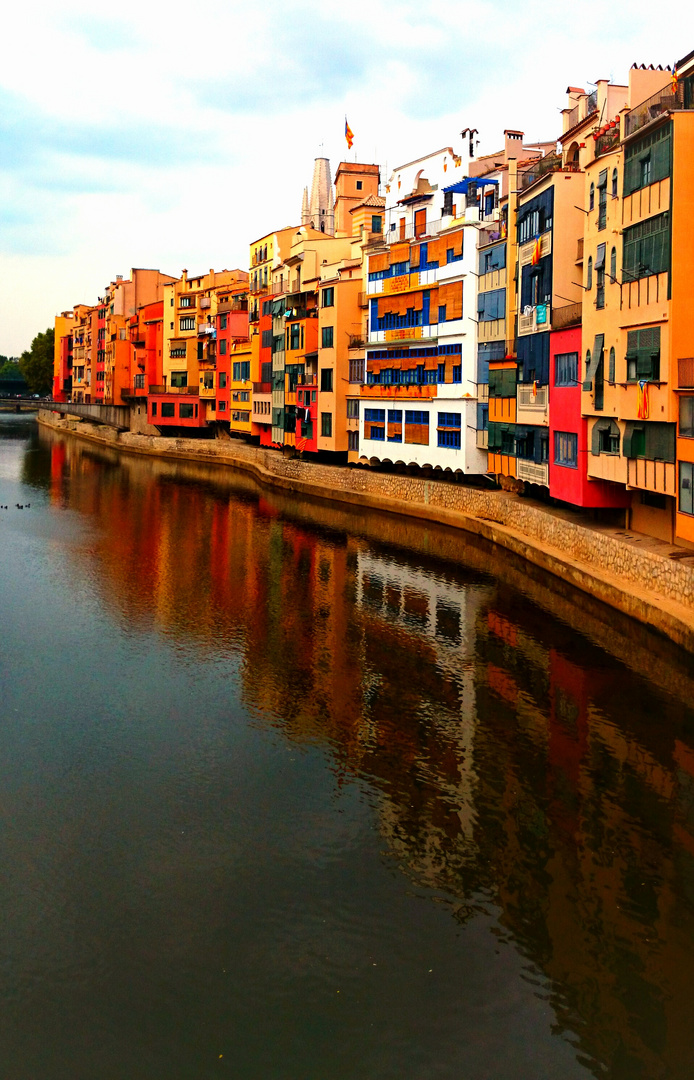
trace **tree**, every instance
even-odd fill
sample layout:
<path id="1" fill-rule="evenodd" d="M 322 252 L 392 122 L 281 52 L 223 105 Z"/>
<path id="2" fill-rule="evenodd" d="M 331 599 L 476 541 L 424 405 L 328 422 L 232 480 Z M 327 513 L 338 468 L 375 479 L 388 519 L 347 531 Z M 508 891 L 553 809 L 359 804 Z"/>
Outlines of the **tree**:
<path id="1" fill-rule="evenodd" d="M 19 360 L 19 368 L 32 393 L 44 394 L 51 391 L 53 382 L 54 350 L 54 329 L 49 327 L 46 331 L 37 335 L 33 340 L 30 350 L 23 352 Z"/>

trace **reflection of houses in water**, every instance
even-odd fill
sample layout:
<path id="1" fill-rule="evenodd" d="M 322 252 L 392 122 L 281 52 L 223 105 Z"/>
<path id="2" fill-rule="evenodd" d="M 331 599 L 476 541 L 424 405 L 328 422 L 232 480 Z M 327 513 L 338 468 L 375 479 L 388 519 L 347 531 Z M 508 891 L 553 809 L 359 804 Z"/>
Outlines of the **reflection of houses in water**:
<path id="1" fill-rule="evenodd" d="M 393 655 L 400 651 L 404 678 L 411 682 L 413 691 L 419 694 L 416 709 L 440 743 L 437 754 L 428 755 L 424 746 L 417 766 L 423 781 L 434 780 L 439 794 L 459 819 L 459 840 L 472 841 L 474 821 L 474 741 L 476 722 L 473 658 L 475 626 L 480 608 L 492 591 L 487 584 L 459 584 L 369 550 L 357 552 L 356 583 L 356 603 L 368 623 L 373 620 L 381 624 L 376 634 L 395 633 L 398 639 L 391 642 Z M 429 833 L 430 848 L 427 859 L 419 858 L 419 873 L 430 879 L 440 874 L 448 857 L 443 855 L 451 834 L 432 818 Z M 383 825 L 395 846 L 401 825 L 401 812 L 391 801 L 381 809 Z M 365 690 L 369 694 L 369 663 L 374 637 L 366 629 Z M 378 668 L 370 673 L 376 679 L 381 674 Z M 412 862 L 412 850 L 407 850 L 408 861 Z"/>

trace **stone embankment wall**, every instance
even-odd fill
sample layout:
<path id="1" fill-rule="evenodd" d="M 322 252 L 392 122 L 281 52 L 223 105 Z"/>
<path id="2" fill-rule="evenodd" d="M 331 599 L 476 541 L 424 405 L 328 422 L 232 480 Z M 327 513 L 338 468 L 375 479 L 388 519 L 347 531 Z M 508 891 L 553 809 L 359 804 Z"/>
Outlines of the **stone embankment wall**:
<path id="1" fill-rule="evenodd" d="M 39 421 L 128 451 L 165 457 L 201 460 L 244 469 L 262 481 L 303 496 L 326 498 L 466 529 L 510 550 L 656 629 L 694 652 L 694 560 L 671 559 L 657 551 L 627 543 L 619 537 L 573 520 L 570 513 L 549 510 L 509 493 L 466 486 L 419 477 L 324 465 L 287 457 L 276 451 L 258 448 L 233 439 L 206 440 L 176 439 L 118 432 L 77 420 L 60 420 L 55 413 L 46 412 L 39 415 Z"/>

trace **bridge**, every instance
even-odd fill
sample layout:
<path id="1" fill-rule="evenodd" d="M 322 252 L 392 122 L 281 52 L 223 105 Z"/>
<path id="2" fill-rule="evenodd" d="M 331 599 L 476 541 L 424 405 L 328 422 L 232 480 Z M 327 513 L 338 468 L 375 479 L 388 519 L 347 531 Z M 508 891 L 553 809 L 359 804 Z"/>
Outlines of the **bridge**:
<path id="1" fill-rule="evenodd" d="M 45 409 L 76 416 L 123 431 L 130 429 L 130 408 L 126 406 L 117 406 L 92 403 L 79 403 L 30 398 L 0 398 L 0 408 L 7 407 L 17 412 L 27 408 L 34 410 Z"/>

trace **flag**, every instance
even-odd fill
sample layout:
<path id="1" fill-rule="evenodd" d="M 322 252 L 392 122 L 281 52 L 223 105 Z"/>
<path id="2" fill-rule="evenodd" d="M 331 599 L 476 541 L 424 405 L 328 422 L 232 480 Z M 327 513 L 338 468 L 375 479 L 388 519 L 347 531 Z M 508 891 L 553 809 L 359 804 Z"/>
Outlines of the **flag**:
<path id="1" fill-rule="evenodd" d="M 540 262 L 542 245 L 540 236 L 535 240 L 535 243 L 532 256 L 531 265 L 536 265 Z"/>
<path id="2" fill-rule="evenodd" d="M 352 131 L 345 115 L 345 138 L 349 149 L 352 148 L 354 136 Z"/>
<path id="3" fill-rule="evenodd" d="M 671 86 L 673 94 L 676 95 L 678 90 L 678 75 L 675 64 L 673 64 L 671 79 Z"/>

